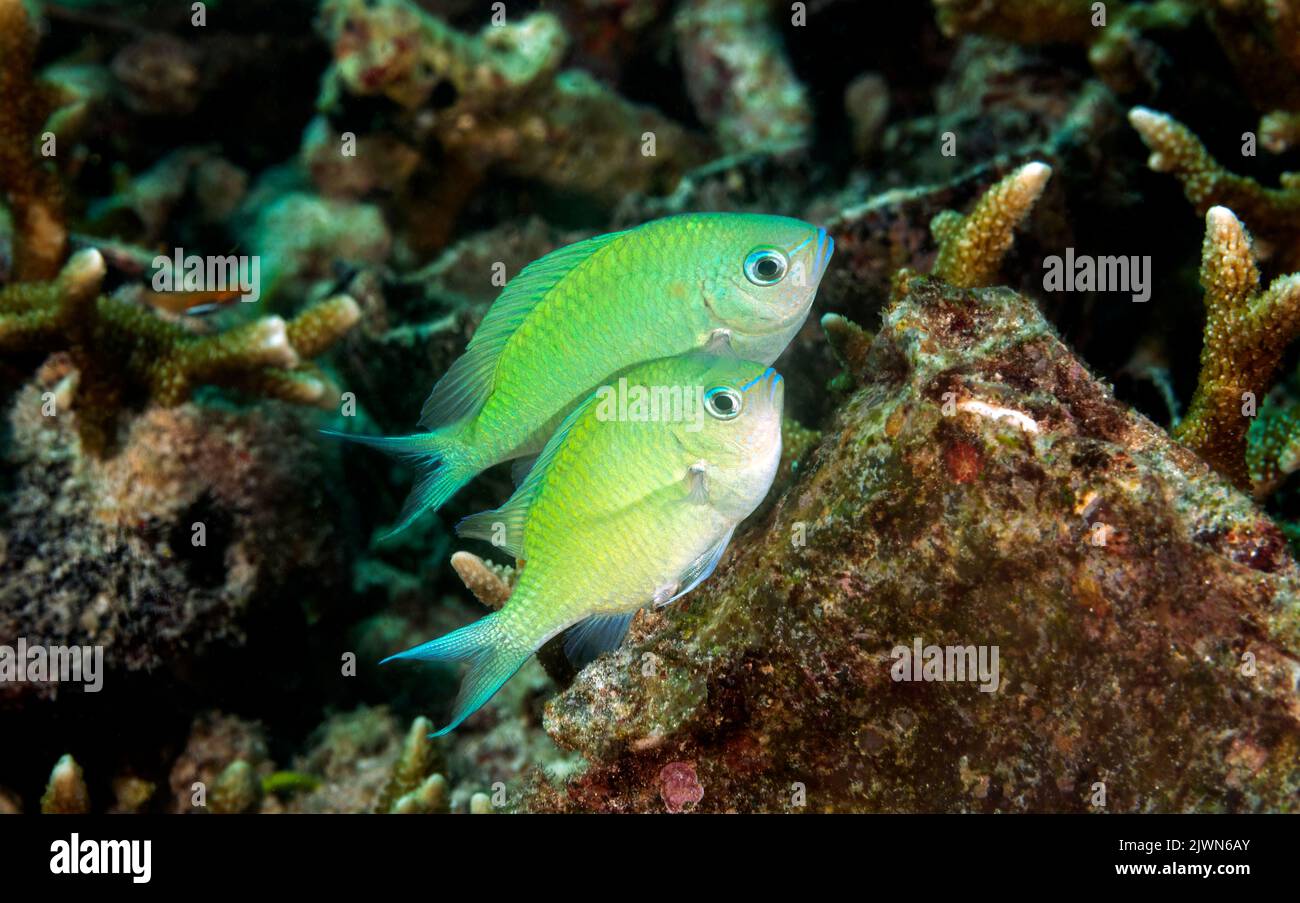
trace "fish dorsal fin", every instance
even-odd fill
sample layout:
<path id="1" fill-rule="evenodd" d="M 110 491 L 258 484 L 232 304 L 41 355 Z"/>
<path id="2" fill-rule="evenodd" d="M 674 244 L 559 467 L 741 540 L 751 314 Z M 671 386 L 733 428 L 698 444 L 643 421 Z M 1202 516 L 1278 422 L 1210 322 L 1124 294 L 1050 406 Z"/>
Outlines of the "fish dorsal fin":
<path id="1" fill-rule="evenodd" d="M 732 537 L 735 528 L 733 527 L 722 536 L 720 540 L 694 561 L 683 571 L 679 578 L 680 589 L 673 595 L 661 603 L 656 604 L 656 608 L 667 606 L 688 593 L 709 577 L 714 572 Z"/>
<path id="2" fill-rule="evenodd" d="M 621 644 L 636 610 L 605 615 L 592 615 L 575 625 L 565 637 L 563 646 L 566 656 L 575 668 L 581 669 L 602 654 L 616 648 Z"/>
<path id="3" fill-rule="evenodd" d="M 472 337 L 464 354 L 458 358 L 435 385 L 421 411 L 420 426 L 430 431 L 472 416 L 479 411 L 492 391 L 497 363 L 506 343 L 528 316 L 556 285 L 599 250 L 624 233 L 617 232 L 598 236 L 560 248 L 530 264 L 508 283 L 490 308 Z"/>
<path id="4" fill-rule="evenodd" d="M 510 499 L 500 507 L 466 517 L 456 525 L 457 536 L 482 539 L 492 543 L 518 558 L 528 558 L 523 549 L 523 540 L 528 511 L 550 463 L 580 417 L 595 401 L 598 396 L 595 392 L 567 415 L 540 453 L 532 460 L 533 464 Z"/>

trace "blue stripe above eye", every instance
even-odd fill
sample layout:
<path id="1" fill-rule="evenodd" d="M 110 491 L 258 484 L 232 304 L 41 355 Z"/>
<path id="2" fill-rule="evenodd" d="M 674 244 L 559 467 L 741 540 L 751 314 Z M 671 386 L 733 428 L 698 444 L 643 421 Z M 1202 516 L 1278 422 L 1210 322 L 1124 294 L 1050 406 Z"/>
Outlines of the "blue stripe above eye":
<path id="1" fill-rule="evenodd" d="M 761 374 L 742 387 L 740 391 L 743 393 L 747 391 L 757 383 L 769 374 L 774 372 L 773 369 L 769 367 Z"/>

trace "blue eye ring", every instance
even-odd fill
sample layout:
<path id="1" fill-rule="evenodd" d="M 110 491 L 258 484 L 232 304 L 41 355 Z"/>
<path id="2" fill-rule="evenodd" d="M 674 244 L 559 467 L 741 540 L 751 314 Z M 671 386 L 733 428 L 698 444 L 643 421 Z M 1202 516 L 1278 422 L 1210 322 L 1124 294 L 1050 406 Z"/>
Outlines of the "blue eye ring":
<path id="1" fill-rule="evenodd" d="M 710 415 L 719 420 L 727 421 L 735 419 L 741 412 L 743 404 L 743 398 L 740 392 L 733 388 L 726 386 L 719 386 L 709 389 L 704 396 L 704 404 Z"/>
<path id="2" fill-rule="evenodd" d="M 770 286 L 779 283 L 785 276 L 789 268 L 789 261 L 785 254 L 777 248 L 763 247 L 752 250 L 744 261 L 744 274 L 751 283 L 761 286 Z"/>

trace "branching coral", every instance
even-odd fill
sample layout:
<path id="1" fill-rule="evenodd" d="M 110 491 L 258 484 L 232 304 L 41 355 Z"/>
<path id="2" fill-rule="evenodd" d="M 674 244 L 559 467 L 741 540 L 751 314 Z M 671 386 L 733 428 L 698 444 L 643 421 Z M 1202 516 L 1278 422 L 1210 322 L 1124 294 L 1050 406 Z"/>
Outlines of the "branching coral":
<path id="1" fill-rule="evenodd" d="M 321 9 L 321 26 L 333 44 L 335 60 L 325 78 L 320 105 L 327 112 L 336 106 L 341 93 L 386 98 L 399 107 L 399 128 L 415 142 L 434 141 L 448 157 L 441 169 L 460 183 L 471 183 L 490 168 L 564 189 L 578 190 L 614 201 L 629 192 L 670 187 L 683 170 L 702 161 L 709 153 L 705 142 L 650 109 L 631 104 L 580 70 L 559 70 L 568 42 L 558 18 L 544 12 L 496 27 L 488 26 L 476 37 L 458 31 L 409 0 L 326 0 Z"/>
<path id="2" fill-rule="evenodd" d="M 19 283 L 0 290 L 0 352 L 46 354 L 67 350 L 79 372 L 76 407 L 78 428 L 84 447 L 100 454 L 113 445 L 117 415 L 138 393 L 163 406 L 173 406 L 187 399 L 199 384 L 217 385 L 301 404 L 330 406 L 338 395 L 325 374 L 305 361 L 324 352 L 359 320 L 361 310 L 352 298 L 340 294 L 311 306 L 287 323 L 279 317 L 266 317 L 216 335 L 197 335 L 137 304 L 99 294 L 105 266 L 101 253 L 91 248 L 73 255 L 55 280 L 42 283 Z"/>
<path id="3" fill-rule="evenodd" d="M 50 775 L 46 789 L 41 799 L 41 812 L 45 814 L 84 814 L 89 812 L 90 806 L 89 794 L 81 767 L 71 755 L 64 755 L 59 759 Z"/>
<path id="4" fill-rule="evenodd" d="M 1264 245 L 1257 250 L 1264 258 L 1276 254 L 1279 268 L 1288 271 L 1300 267 L 1300 173 L 1283 174 L 1280 188 L 1267 188 L 1248 178 L 1231 173 L 1213 158 L 1199 140 L 1187 127 L 1165 114 L 1141 106 L 1130 110 L 1129 120 L 1152 152 L 1148 162 L 1153 171 L 1172 173 L 1182 184 L 1186 195 L 1201 215 L 1214 205 L 1227 206 L 1249 223 Z"/>
<path id="5" fill-rule="evenodd" d="M 424 717 L 417 717 L 409 729 L 389 779 L 378 798 L 374 811 L 395 814 L 425 814 L 446 812 L 449 805 L 449 788 L 445 777 L 437 771 L 441 763 L 441 757 L 431 741 L 432 723 Z"/>
<path id="6" fill-rule="evenodd" d="M 1236 70 L 1240 86 L 1262 110 L 1272 110 L 1264 116 L 1259 127 L 1261 143 L 1268 149 L 1279 153 L 1296 141 L 1297 118 L 1300 114 L 1300 3 L 1295 0 L 1205 0 L 1208 21 L 1220 44 Z"/>
<path id="7" fill-rule="evenodd" d="M 988 286 L 996 282 L 1002 260 L 1013 243 L 1015 229 L 1033 207 L 1051 175 L 1051 167 L 1042 162 L 1032 162 L 1020 167 L 994 185 L 979 199 L 970 213 L 964 216 L 953 211 L 943 211 L 932 220 L 931 230 L 940 248 L 932 273 L 953 285 L 965 288 Z"/>
<path id="8" fill-rule="evenodd" d="M 509 598 L 513 590 L 514 570 L 508 566 L 494 565 L 469 552 L 460 551 L 452 555 L 450 563 L 464 584 L 478 600 L 493 610 L 501 608 Z"/>
<path id="9" fill-rule="evenodd" d="M 1176 427 L 1173 434 L 1242 488 L 1249 484 L 1246 456 L 1246 441 L 1251 401 L 1265 396 L 1287 346 L 1300 332 L 1300 273 L 1281 277 L 1261 292 L 1259 271 L 1253 258 L 1250 238 L 1238 217 L 1226 207 L 1216 206 L 1207 211 L 1201 270 L 1206 318 L 1199 381 L 1187 415 Z"/>
<path id="10" fill-rule="evenodd" d="M 1025 44 L 1062 43 L 1088 46 L 1090 61 L 1099 74 L 1117 88 L 1131 88 L 1137 64 L 1135 45 L 1149 29 L 1185 27 L 1198 12 L 1194 5 L 1183 0 L 1157 0 L 1151 3 L 1137 3 L 1114 0 L 1101 5 L 1088 0 L 934 0 L 938 24 L 948 37 L 969 33 L 983 34 Z"/>
<path id="11" fill-rule="evenodd" d="M 67 237 L 57 176 L 48 163 L 38 156 L 36 140 L 53 108 L 52 91 L 34 80 L 32 68 L 36 50 L 36 36 L 28 21 L 23 0 L 0 0 L 0 191 L 5 197 L 13 222 L 13 277 L 17 279 L 49 279 L 57 272 L 66 252 Z"/>

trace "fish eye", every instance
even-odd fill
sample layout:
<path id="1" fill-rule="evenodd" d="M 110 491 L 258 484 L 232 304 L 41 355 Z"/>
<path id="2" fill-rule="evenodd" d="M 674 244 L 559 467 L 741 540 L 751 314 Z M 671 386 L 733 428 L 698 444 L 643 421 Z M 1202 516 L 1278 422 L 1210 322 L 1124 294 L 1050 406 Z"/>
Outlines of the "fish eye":
<path id="1" fill-rule="evenodd" d="M 745 276 L 751 282 L 760 286 L 769 286 L 780 282 L 788 270 L 788 260 L 782 252 L 773 248 L 760 248 L 751 252 L 745 260 L 744 265 Z"/>
<path id="2" fill-rule="evenodd" d="M 707 410 L 714 418 L 721 420 L 731 420 L 740 415 L 742 404 L 742 398 L 739 392 L 729 387 L 716 387 L 705 392 L 704 403 Z"/>

